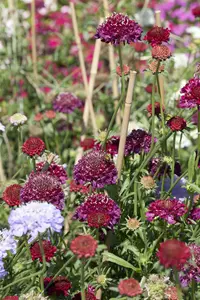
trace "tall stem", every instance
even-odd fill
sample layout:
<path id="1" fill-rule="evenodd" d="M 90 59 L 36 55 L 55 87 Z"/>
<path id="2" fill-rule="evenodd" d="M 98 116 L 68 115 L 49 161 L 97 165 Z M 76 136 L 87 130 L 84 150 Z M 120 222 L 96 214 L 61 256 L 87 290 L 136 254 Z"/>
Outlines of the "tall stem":
<path id="1" fill-rule="evenodd" d="M 172 187 L 174 180 L 175 165 L 175 152 L 176 138 L 176 133 L 175 131 L 173 138 L 173 142 L 172 157 L 173 161 L 172 162 L 171 179 L 171 182 L 170 187 Z"/>
<path id="2" fill-rule="evenodd" d="M 152 150 L 154 146 L 155 130 L 155 95 L 154 97 L 155 93 L 155 79 L 154 79 L 152 91 L 151 101 L 152 109 L 152 123 L 151 127 L 152 131 L 151 148 L 150 150 Z"/>
<path id="3" fill-rule="evenodd" d="M 200 157 L 200 106 L 198 106 L 198 134 L 197 149 L 197 154 L 196 167 L 198 168 L 199 161 Z"/>
<path id="4" fill-rule="evenodd" d="M 39 242 L 40 250 L 42 255 L 42 259 L 44 270 L 46 270 L 46 262 L 44 250 L 42 243 L 42 239 L 40 233 L 39 235 Z M 44 290 L 44 283 L 43 272 L 42 272 L 40 277 L 41 291 L 42 293 Z"/>
<path id="5" fill-rule="evenodd" d="M 86 300 L 85 295 L 85 291 L 84 276 L 84 261 L 82 261 L 81 264 L 81 300 Z"/>
<path id="6" fill-rule="evenodd" d="M 176 285 L 178 297 L 178 300 L 183 300 L 181 287 L 180 284 L 179 279 L 178 272 L 176 268 L 173 268 L 174 274 Z"/>
<path id="7" fill-rule="evenodd" d="M 31 5 L 31 36 L 32 53 L 33 70 L 35 79 L 37 82 L 37 59 L 36 42 L 36 35 L 35 16 L 35 0 L 32 0 Z"/>

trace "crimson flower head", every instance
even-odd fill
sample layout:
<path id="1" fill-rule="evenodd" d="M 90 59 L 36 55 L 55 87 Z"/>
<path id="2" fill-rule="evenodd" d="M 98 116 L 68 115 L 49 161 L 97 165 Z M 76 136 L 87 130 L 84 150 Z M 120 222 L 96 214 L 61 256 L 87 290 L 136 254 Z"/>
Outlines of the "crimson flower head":
<path id="1" fill-rule="evenodd" d="M 155 102 L 154 107 L 155 107 L 154 112 L 155 110 L 155 115 L 158 116 L 159 116 L 160 112 L 161 114 L 161 110 L 160 103 L 159 102 Z M 150 116 L 152 115 L 152 104 L 150 104 L 147 106 L 147 110 Z M 164 112 L 164 108 L 163 106 L 163 110 Z"/>
<path id="2" fill-rule="evenodd" d="M 142 42 L 134 42 L 136 43 L 130 43 L 132 44 L 130 45 L 134 47 L 135 51 L 141 53 L 139 52 L 144 52 L 148 47 L 149 46 Z"/>
<path id="3" fill-rule="evenodd" d="M 200 17 L 200 6 L 196 6 L 196 7 L 192 9 L 192 13 L 196 18 L 199 17 Z"/>
<path id="4" fill-rule="evenodd" d="M 117 170 L 112 159 L 108 157 L 108 155 L 102 150 L 93 150 L 83 156 L 74 167 L 74 179 L 76 183 L 80 184 L 84 184 L 89 183 L 91 184 L 93 188 L 102 188 L 106 185 L 108 185 L 115 184 L 117 179 Z"/>
<path id="5" fill-rule="evenodd" d="M 3 300 L 19 300 L 19 297 L 17 296 L 7 296 L 2 299 Z"/>
<path id="6" fill-rule="evenodd" d="M 48 262 L 53 258 L 55 253 L 57 250 L 57 248 L 51 244 L 51 242 L 47 240 L 43 240 L 42 243 L 42 245 L 46 261 Z M 35 242 L 31 247 L 30 249 L 32 260 L 34 260 L 39 259 L 41 263 L 43 261 L 42 258 L 42 254 L 40 249 L 40 245 L 39 242 Z"/>
<path id="7" fill-rule="evenodd" d="M 122 295 L 125 295 L 130 297 L 134 297 L 138 295 L 142 294 L 142 290 L 138 281 L 133 278 L 131 278 L 127 279 L 121 280 L 118 286 L 119 293 Z"/>
<path id="8" fill-rule="evenodd" d="M 95 144 L 95 140 L 92 138 L 85 138 L 84 140 L 80 142 L 80 145 L 83 149 L 85 151 L 93 148 Z"/>
<path id="9" fill-rule="evenodd" d="M 188 83 L 181 89 L 181 94 L 182 94 L 179 102 L 178 107 L 183 108 L 193 108 L 199 105 L 200 105 L 200 78 L 195 77 L 195 78 L 190 79 Z"/>
<path id="10" fill-rule="evenodd" d="M 64 184 L 68 178 L 65 170 L 62 166 L 57 164 L 53 162 L 51 163 L 46 171 L 42 171 L 45 164 L 44 162 L 40 162 L 36 164 L 36 170 L 38 173 L 41 172 L 45 173 L 51 176 L 55 177 L 59 180 L 61 184 Z"/>
<path id="11" fill-rule="evenodd" d="M 80 193 L 83 194 L 88 194 L 89 192 L 89 187 L 84 185 L 78 184 L 76 184 L 74 180 L 71 180 L 70 185 L 70 192 Z"/>
<path id="12" fill-rule="evenodd" d="M 153 86 L 153 84 L 149 84 L 145 87 L 145 91 L 150 94 L 152 94 Z M 157 92 L 157 88 L 155 85 L 155 94 Z"/>
<path id="13" fill-rule="evenodd" d="M 144 41 L 145 40 L 152 46 L 160 45 L 164 42 L 168 42 L 169 40 L 170 34 L 170 30 L 167 28 L 160 27 L 158 26 L 154 26 L 153 28 L 148 31 L 144 37 Z"/>
<path id="14" fill-rule="evenodd" d="M 135 21 L 130 19 L 128 16 L 121 13 L 116 13 L 114 12 L 111 16 L 106 19 L 102 24 L 98 26 L 97 31 L 94 37 L 97 39 L 101 39 L 102 42 L 110 43 L 115 45 L 119 45 L 121 43 L 125 44 L 126 43 L 130 44 L 132 42 L 136 42 L 141 39 L 142 29 L 140 25 L 136 22 Z"/>
<path id="15" fill-rule="evenodd" d="M 91 227 L 97 227 L 95 228 L 103 227 L 107 227 L 111 228 L 119 222 L 121 211 L 119 207 L 115 202 L 115 201 L 110 198 L 106 195 L 102 193 L 98 193 L 100 194 L 93 194 L 88 197 L 84 203 L 79 206 L 76 210 L 74 217 L 75 219 L 79 219 L 81 221 L 88 221 L 88 225 Z"/>
<path id="16" fill-rule="evenodd" d="M 127 65 L 123 65 L 123 71 L 124 75 L 128 75 L 130 72 L 130 67 Z M 116 68 L 116 72 L 121 78 L 122 76 L 122 71 L 120 66 L 117 66 Z"/>
<path id="17" fill-rule="evenodd" d="M 71 288 L 71 284 L 69 280 L 65 277 L 63 276 L 59 276 L 54 279 L 53 280 L 53 276 L 49 277 L 44 278 L 44 285 L 45 289 L 47 288 L 47 294 L 51 296 L 51 295 L 62 296 L 68 296 L 69 294 L 69 289 Z M 48 288 L 46 287 L 50 284 L 50 285 Z"/>
<path id="18" fill-rule="evenodd" d="M 20 192 L 20 197 L 21 201 L 27 203 L 27 202 L 36 201 L 45 201 L 54 205 L 59 209 L 63 209 L 64 207 L 64 193 L 62 189 L 61 184 L 57 178 L 49 175 L 44 172 L 45 173 L 34 173 L 30 174 L 28 180 Z"/>
<path id="19" fill-rule="evenodd" d="M 127 136 L 125 148 L 125 155 L 135 153 L 141 153 L 143 150 L 145 153 L 149 152 L 151 146 L 151 142 L 152 138 L 150 134 L 149 134 L 145 131 L 141 129 L 137 129 L 139 130 L 132 130 L 132 132 Z"/>
<path id="20" fill-rule="evenodd" d="M 169 120 L 167 122 L 168 127 L 173 131 L 181 131 L 186 128 L 187 124 L 184 118 L 183 118 L 179 116 L 174 116 L 176 117 L 173 117 Z"/>
<path id="21" fill-rule="evenodd" d="M 179 219 L 182 216 L 187 212 L 187 207 L 181 202 L 175 199 L 168 199 L 166 200 L 156 200 L 149 205 L 146 215 L 148 221 L 152 221 L 157 217 L 158 217 L 165 220 L 170 224 L 175 224 Z"/>
<path id="22" fill-rule="evenodd" d="M 171 52 L 169 48 L 165 45 L 157 45 L 152 48 L 152 56 L 154 59 L 161 60 L 159 61 L 165 60 L 171 57 Z"/>
<path id="23" fill-rule="evenodd" d="M 22 187 L 22 186 L 18 184 L 15 184 L 8 186 L 3 193 L 3 195 L 2 197 L 5 202 L 10 206 L 16 206 L 21 204 L 20 197 L 20 191 Z"/>
<path id="24" fill-rule="evenodd" d="M 66 93 L 61 93 L 57 96 L 53 102 L 53 109 L 56 111 L 66 114 L 71 114 L 74 110 L 82 107 L 83 105 L 82 101 L 73 94 L 68 92 L 64 92 Z"/>
<path id="25" fill-rule="evenodd" d="M 183 242 L 173 239 L 171 240 L 167 240 L 160 244 L 159 251 L 158 249 L 157 255 L 161 264 L 165 266 L 165 268 L 171 268 L 175 267 L 176 269 L 180 270 L 183 265 L 190 259 L 191 255 L 191 253 L 189 247 Z"/>
<path id="26" fill-rule="evenodd" d="M 96 240 L 90 235 L 79 235 L 79 236 L 72 240 L 71 245 L 70 243 L 70 248 L 73 253 L 79 257 L 77 258 L 85 258 L 92 257 L 94 256 L 98 245 Z"/>
<path id="27" fill-rule="evenodd" d="M 36 155 L 40 156 L 44 151 L 45 149 L 45 145 L 43 141 L 39 138 L 35 137 L 31 137 L 27 139 L 22 146 L 22 149 L 23 153 L 27 154 L 28 156 L 33 157 Z"/>

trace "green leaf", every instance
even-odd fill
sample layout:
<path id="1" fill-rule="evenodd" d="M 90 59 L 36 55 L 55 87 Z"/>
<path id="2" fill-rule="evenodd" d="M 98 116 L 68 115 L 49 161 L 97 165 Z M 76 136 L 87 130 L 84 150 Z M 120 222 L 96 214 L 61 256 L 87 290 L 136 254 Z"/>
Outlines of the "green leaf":
<path id="1" fill-rule="evenodd" d="M 107 262 L 108 261 L 114 263 L 125 268 L 127 268 L 131 269 L 136 272 L 140 272 L 140 269 L 136 268 L 131 264 L 123 259 L 113 254 L 108 252 L 104 252 L 103 254 Z"/>
<path id="2" fill-rule="evenodd" d="M 199 187 L 195 184 L 189 183 L 189 186 L 195 191 L 199 194 L 200 194 L 200 187 Z"/>
<path id="3" fill-rule="evenodd" d="M 140 252 L 139 251 L 135 246 L 131 245 L 129 245 L 128 247 L 127 245 L 127 250 L 129 250 L 134 253 L 135 256 L 138 257 L 140 256 Z"/>

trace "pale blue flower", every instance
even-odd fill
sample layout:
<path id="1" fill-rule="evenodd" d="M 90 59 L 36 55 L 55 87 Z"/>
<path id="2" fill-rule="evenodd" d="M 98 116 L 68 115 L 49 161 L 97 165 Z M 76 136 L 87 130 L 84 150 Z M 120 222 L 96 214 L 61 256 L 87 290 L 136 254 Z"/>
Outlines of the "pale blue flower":
<path id="1" fill-rule="evenodd" d="M 6 229 L 0 231 L 0 260 L 1 260 L 7 256 L 7 251 L 9 251 L 13 254 L 17 253 L 16 252 L 17 245 L 17 241 L 15 240 L 13 235 L 11 231 Z"/>

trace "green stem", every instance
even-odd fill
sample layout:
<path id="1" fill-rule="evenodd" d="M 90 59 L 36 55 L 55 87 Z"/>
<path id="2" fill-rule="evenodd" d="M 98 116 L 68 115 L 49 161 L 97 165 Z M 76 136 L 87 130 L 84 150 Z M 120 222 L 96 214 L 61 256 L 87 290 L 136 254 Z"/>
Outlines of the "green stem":
<path id="1" fill-rule="evenodd" d="M 152 135 L 151 142 L 151 146 L 150 150 L 152 150 L 154 148 L 155 140 L 154 142 L 155 136 L 155 78 L 153 84 L 151 99 L 152 111 L 152 122 L 151 129 Z"/>
<path id="2" fill-rule="evenodd" d="M 42 259 L 44 270 L 44 272 L 42 272 L 40 278 L 41 288 L 41 292 L 45 291 L 44 290 L 44 280 L 43 275 L 46 269 L 46 260 L 43 246 L 42 241 L 41 235 L 39 233 L 39 242 L 40 250 L 42 255 Z"/>
<path id="3" fill-rule="evenodd" d="M 175 152 L 176 138 L 176 133 L 175 131 L 173 138 L 173 142 L 172 157 L 173 161 L 172 162 L 171 179 L 171 181 L 170 188 L 173 184 L 174 180 L 175 164 Z"/>
<path id="4" fill-rule="evenodd" d="M 196 293 L 196 284 L 193 278 L 192 281 L 192 295 L 190 296 L 192 296 L 191 300 L 196 300 L 195 291 Z"/>
<path id="5" fill-rule="evenodd" d="M 137 217 L 137 209 L 138 205 L 137 192 L 137 183 L 135 180 L 134 185 L 134 216 Z"/>
<path id="6" fill-rule="evenodd" d="M 85 290 L 84 275 L 84 261 L 82 261 L 81 266 L 81 300 L 86 300 L 85 295 Z"/>
<path id="7" fill-rule="evenodd" d="M 173 268 L 174 274 L 176 285 L 178 297 L 178 300 L 183 300 L 181 287 L 180 284 L 179 279 L 178 272 L 176 268 Z"/>
<path id="8" fill-rule="evenodd" d="M 200 106 L 198 106 L 198 126 L 197 124 L 198 128 L 198 134 L 197 149 L 197 157 L 196 164 L 196 168 L 198 168 L 199 161 L 200 157 Z"/>

